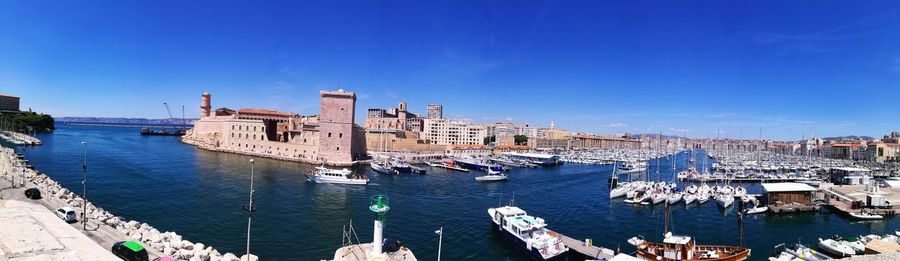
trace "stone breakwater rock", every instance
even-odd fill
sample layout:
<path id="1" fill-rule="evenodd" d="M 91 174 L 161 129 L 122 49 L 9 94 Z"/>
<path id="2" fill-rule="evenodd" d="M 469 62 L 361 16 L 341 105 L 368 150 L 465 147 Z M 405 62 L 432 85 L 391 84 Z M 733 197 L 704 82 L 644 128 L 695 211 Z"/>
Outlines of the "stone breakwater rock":
<path id="1" fill-rule="evenodd" d="M 145 245 L 177 260 L 194 260 L 205 261 L 214 260 L 235 261 L 240 260 L 236 255 L 229 253 L 223 255 L 211 247 L 201 243 L 195 243 L 185 240 L 175 232 L 161 232 L 147 223 L 143 223 L 133 220 L 127 221 L 123 217 L 117 216 L 101 208 L 95 206 L 61 185 L 46 175 L 37 171 L 26 170 L 26 180 L 32 183 L 44 193 L 46 197 L 60 199 L 70 206 L 80 209 L 87 205 L 86 216 L 98 221 L 101 225 L 105 225 L 124 235 L 124 239 L 139 241 Z M 0 148 L 0 175 L 14 166 L 22 166 L 24 162 L 16 158 L 12 149 L 6 148 Z M 252 260 L 257 260 L 254 255 Z"/>
<path id="2" fill-rule="evenodd" d="M 249 255 L 244 255 L 239 259 L 242 261 L 258 261 L 258 257 L 256 255 L 251 254 L 248 256 Z"/>

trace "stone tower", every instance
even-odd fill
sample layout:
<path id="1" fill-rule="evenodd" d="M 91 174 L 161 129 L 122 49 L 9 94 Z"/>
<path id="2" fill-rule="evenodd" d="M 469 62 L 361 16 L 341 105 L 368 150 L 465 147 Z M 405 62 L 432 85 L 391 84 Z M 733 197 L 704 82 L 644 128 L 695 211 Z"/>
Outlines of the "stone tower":
<path id="1" fill-rule="evenodd" d="M 340 89 L 336 91 L 320 91 L 321 103 L 320 113 L 318 117 L 319 125 L 319 155 L 320 159 L 330 164 L 335 163 L 348 163 L 354 160 L 352 152 L 353 145 L 355 110 L 356 97 L 354 93 Z"/>
<path id="2" fill-rule="evenodd" d="M 208 92 L 204 92 L 202 95 L 201 104 L 201 117 L 209 117 L 211 113 L 211 96 Z"/>

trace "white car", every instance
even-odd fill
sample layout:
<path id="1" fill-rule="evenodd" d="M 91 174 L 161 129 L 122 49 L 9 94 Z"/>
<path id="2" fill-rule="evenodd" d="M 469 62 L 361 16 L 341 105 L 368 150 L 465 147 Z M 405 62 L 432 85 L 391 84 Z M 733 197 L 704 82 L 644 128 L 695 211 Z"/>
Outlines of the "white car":
<path id="1" fill-rule="evenodd" d="M 56 209 L 55 214 L 60 218 L 65 221 L 69 223 L 76 222 L 77 220 L 75 211 L 70 207 L 63 207 Z"/>

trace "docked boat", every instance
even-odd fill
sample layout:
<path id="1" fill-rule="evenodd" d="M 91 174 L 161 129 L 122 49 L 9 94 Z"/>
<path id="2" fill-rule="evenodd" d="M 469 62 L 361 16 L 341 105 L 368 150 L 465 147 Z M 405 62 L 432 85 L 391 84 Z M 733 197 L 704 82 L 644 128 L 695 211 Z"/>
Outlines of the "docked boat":
<path id="1" fill-rule="evenodd" d="M 530 153 L 510 152 L 506 152 L 502 154 L 514 160 L 521 161 L 533 164 L 544 166 L 552 166 L 561 164 L 560 157 L 559 155 L 546 154 L 542 153 Z"/>
<path id="2" fill-rule="evenodd" d="M 504 181 L 508 180 L 508 176 L 502 172 L 496 171 L 494 171 L 490 169 L 488 169 L 488 173 L 487 175 L 479 176 L 475 177 L 476 181 L 488 182 L 491 181 Z"/>
<path id="3" fill-rule="evenodd" d="M 822 240 L 824 239 L 819 238 L 819 245 L 818 243 L 819 248 L 828 253 L 840 257 L 846 257 L 857 254 L 855 253 L 857 252 L 850 247 L 839 242 L 833 239 L 828 239 Z"/>
<path id="4" fill-rule="evenodd" d="M 757 207 L 749 208 L 744 210 L 744 213 L 749 215 L 752 214 L 757 214 L 764 213 L 768 211 L 768 207 L 766 206 L 760 206 L 762 207 Z"/>
<path id="5" fill-rule="evenodd" d="M 389 163 L 385 162 L 371 161 L 370 166 L 374 171 L 385 174 L 393 174 L 393 172 L 391 168 L 388 164 Z"/>
<path id="6" fill-rule="evenodd" d="M 395 171 L 395 173 L 400 174 L 408 174 L 413 172 L 413 168 L 408 164 L 400 160 L 394 159 L 396 160 L 391 161 L 390 164 L 391 169 Z"/>
<path id="7" fill-rule="evenodd" d="M 475 170 L 486 171 L 487 169 L 491 169 L 497 171 L 504 171 L 503 167 L 499 165 L 492 164 L 488 161 L 475 159 L 457 159 L 453 161 L 461 167 L 466 169 Z"/>
<path id="8" fill-rule="evenodd" d="M 782 252 L 774 256 L 769 258 L 769 261 L 818 261 L 831 260 L 831 258 L 825 255 L 807 247 L 797 243 L 794 249 L 785 248 Z"/>
<path id="9" fill-rule="evenodd" d="M 726 208 L 730 207 L 733 203 L 734 201 L 734 197 L 730 195 L 723 194 L 716 197 L 716 200 L 718 204 L 721 208 Z"/>
<path id="10" fill-rule="evenodd" d="M 558 235 L 551 234 L 546 228 L 547 225 L 542 218 L 527 215 L 525 211 L 517 207 L 510 206 L 495 208 L 489 208 L 487 211 L 495 227 L 502 235 L 519 249 L 534 259 L 539 260 L 548 260 L 563 256 L 568 251 L 568 247 L 562 242 Z"/>
<path id="11" fill-rule="evenodd" d="M 884 218 L 882 215 L 875 214 L 871 213 L 859 212 L 849 212 L 848 214 L 850 215 L 851 219 L 862 220 L 880 220 Z"/>
<path id="12" fill-rule="evenodd" d="M 670 231 L 665 235 L 662 243 L 649 242 L 641 240 L 636 247 L 638 256 L 648 260 L 672 261 L 679 260 L 697 260 L 720 261 L 737 261 L 746 260 L 750 254 L 751 250 L 746 248 L 734 246 L 710 245 L 698 245 L 691 237 L 674 235 Z"/>
<path id="13" fill-rule="evenodd" d="M 366 185 L 368 181 L 367 177 L 363 175 L 356 175 L 352 173 L 352 171 L 345 168 L 340 170 L 330 169 L 323 166 L 318 166 L 315 171 L 307 170 L 306 174 L 308 181 L 312 181 L 318 183 L 352 184 L 353 185 Z"/>

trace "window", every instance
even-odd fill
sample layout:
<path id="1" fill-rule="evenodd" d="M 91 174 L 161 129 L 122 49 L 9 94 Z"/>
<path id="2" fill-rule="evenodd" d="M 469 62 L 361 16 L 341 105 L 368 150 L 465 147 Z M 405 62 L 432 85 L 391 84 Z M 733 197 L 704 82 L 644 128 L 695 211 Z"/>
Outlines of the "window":
<path id="1" fill-rule="evenodd" d="M 234 138 L 235 136 L 235 134 L 233 133 L 231 133 L 231 137 Z"/>
<path id="2" fill-rule="evenodd" d="M 257 137 L 255 133 L 253 136 L 253 139 L 256 139 Z"/>
<path id="3" fill-rule="evenodd" d="M 340 147 L 336 147 L 336 150 L 339 151 L 340 149 Z"/>
<path id="4" fill-rule="evenodd" d="M 256 131 L 257 129 L 255 125 L 253 128 L 253 131 Z"/>
<path id="5" fill-rule="evenodd" d="M 232 127 L 232 131 L 233 130 L 235 129 L 235 125 L 230 126 Z"/>
<path id="6" fill-rule="evenodd" d="M 339 133 L 339 138 L 342 138 L 342 133 Z"/>
<path id="7" fill-rule="evenodd" d="M 333 135 L 329 132 L 327 135 L 329 138 Z"/>

